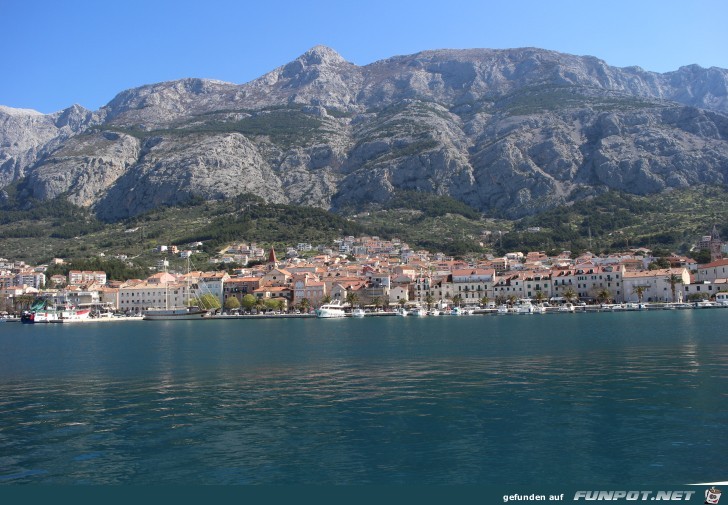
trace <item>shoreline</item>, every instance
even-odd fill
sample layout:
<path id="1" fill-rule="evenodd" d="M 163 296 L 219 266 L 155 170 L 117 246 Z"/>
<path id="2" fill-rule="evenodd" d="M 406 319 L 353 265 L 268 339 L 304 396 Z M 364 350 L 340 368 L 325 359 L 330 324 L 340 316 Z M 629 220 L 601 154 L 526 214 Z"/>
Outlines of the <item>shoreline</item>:
<path id="1" fill-rule="evenodd" d="M 660 310 L 690 310 L 728 308 L 728 305 L 721 304 L 705 305 L 699 305 L 695 303 L 647 303 L 642 307 L 628 306 L 621 304 L 610 304 L 579 306 L 575 306 L 573 311 L 564 311 L 558 306 L 545 307 L 543 312 L 518 313 L 510 310 L 506 313 L 500 313 L 497 308 L 482 308 L 472 309 L 472 313 L 464 313 L 459 317 L 473 315 L 532 315 L 608 312 L 644 312 Z M 278 319 L 318 319 L 315 314 L 245 314 L 241 315 L 221 314 L 194 320 L 233 320 Z M 111 317 L 80 319 L 62 319 L 39 322 L 32 324 L 68 324 L 144 321 L 143 316 L 124 316 L 122 317 Z M 380 311 L 378 312 L 367 312 L 364 317 L 394 317 L 400 315 L 395 311 Z M 445 313 L 438 316 L 406 316 L 415 318 L 426 317 L 452 317 L 452 314 Z M 2 322 L 20 322 L 20 318 L 5 318 Z M 346 313 L 343 317 L 355 319 L 351 313 Z"/>

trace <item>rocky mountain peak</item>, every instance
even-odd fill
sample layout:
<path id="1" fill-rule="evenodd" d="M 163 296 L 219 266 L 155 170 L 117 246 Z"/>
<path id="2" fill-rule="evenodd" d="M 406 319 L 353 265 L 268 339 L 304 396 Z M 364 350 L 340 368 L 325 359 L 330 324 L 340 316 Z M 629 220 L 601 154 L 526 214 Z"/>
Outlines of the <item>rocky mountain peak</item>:
<path id="1" fill-rule="evenodd" d="M 423 191 L 453 197 L 483 211 L 518 217 L 612 189 L 642 194 L 695 184 L 728 184 L 728 70 L 690 66 L 663 75 L 635 67 L 616 68 L 595 57 L 570 55 L 534 48 L 506 49 L 432 50 L 356 66 L 327 46 L 315 46 L 294 60 L 254 80 L 240 85 L 202 79 L 185 79 L 148 85 L 122 92 L 95 114 L 77 106 L 49 115 L 0 107 L 0 187 L 26 176 L 26 185 L 38 199 L 63 195 L 76 204 L 94 207 L 99 215 L 109 219 L 131 216 L 154 207 L 196 197 L 219 199 L 249 192 L 271 201 L 350 210 L 391 199 L 401 191 Z"/>
<path id="2" fill-rule="evenodd" d="M 348 63 L 338 52 L 329 47 L 322 45 L 316 45 L 294 61 L 299 61 L 307 65 L 321 65 L 328 66 L 344 64 Z"/>

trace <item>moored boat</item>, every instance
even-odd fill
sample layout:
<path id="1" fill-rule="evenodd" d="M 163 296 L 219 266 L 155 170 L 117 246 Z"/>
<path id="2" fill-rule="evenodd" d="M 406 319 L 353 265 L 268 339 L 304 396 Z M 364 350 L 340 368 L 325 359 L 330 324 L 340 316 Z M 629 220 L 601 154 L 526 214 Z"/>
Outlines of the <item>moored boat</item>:
<path id="1" fill-rule="evenodd" d="M 174 320 L 197 319 L 205 317 L 209 317 L 208 311 L 196 306 L 189 306 L 191 307 L 168 309 L 149 309 L 143 313 L 143 320 Z"/>
<path id="2" fill-rule="evenodd" d="M 342 318 L 346 316 L 343 306 L 338 302 L 332 302 L 321 306 L 315 311 L 317 318 Z"/>
<path id="3" fill-rule="evenodd" d="M 560 306 L 559 305 L 558 311 L 561 312 L 573 313 L 575 310 L 573 303 L 568 302 L 564 304 Z"/>
<path id="4" fill-rule="evenodd" d="M 366 313 L 363 309 L 359 308 L 352 310 L 352 317 L 358 318 L 362 318 L 365 317 Z"/>

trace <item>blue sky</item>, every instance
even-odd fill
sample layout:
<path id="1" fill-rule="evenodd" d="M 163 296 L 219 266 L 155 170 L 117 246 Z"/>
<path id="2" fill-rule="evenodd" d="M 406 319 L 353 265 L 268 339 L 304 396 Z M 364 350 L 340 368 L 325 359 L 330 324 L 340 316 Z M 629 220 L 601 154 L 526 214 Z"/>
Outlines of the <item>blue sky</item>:
<path id="1" fill-rule="evenodd" d="M 124 0 L 120 2 L 68 0 L 0 0 L 2 75 L 0 79 L 0 105 L 51 113 L 77 103 L 94 111 L 111 100 L 118 92 L 141 85 L 188 77 L 212 78 L 242 84 L 290 61 L 318 43 L 329 46 L 353 64 L 364 65 L 380 59 L 429 49 L 538 47 L 572 54 L 596 56 L 617 67 L 637 65 L 649 71 L 666 72 L 690 64 L 728 68 L 728 3 L 724 0 L 614 0 L 600 2 L 589 0 L 504 0 L 396 1 L 369 0 L 365 2 L 286 0 L 275 1 L 217 0 Z"/>

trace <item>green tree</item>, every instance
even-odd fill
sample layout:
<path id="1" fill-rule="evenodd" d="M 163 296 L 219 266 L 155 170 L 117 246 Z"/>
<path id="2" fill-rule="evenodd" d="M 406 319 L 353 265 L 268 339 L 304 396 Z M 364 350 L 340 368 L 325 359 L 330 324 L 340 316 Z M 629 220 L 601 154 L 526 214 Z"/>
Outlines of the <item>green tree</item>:
<path id="1" fill-rule="evenodd" d="M 352 291 L 348 291 L 346 297 L 346 302 L 350 305 L 353 309 L 358 300 L 358 294 Z"/>
<path id="2" fill-rule="evenodd" d="M 16 312 L 24 310 L 28 310 L 36 299 L 35 295 L 26 294 L 16 296 L 13 300 L 14 309 Z"/>
<path id="3" fill-rule="evenodd" d="M 249 311 L 255 307 L 258 300 L 254 295 L 250 294 L 245 294 L 240 302 L 245 310 Z"/>
<path id="4" fill-rule="evenodd" d="M 601 303 L 608 303 L 610 302 L 612 298 L 611 293 L 608 289 L 604 288 L 597 290 L 596 297 L 597 301 Z"/>
<path id="5" fill-rule="evenodd" d="M 453 296 L 452 300 L 453 304 L 454 305 L 458 307 L 461 305 L 462 301 L 462 295 L 458 294 L 454 296 Z"/>
<path id="6" fill-rule="evenodd" d="M 268 311 L 274 311 L 279 309 L 279 300 L 270 298 L 265 300 L 264 301 L 264 308 Z"/>
<path id="7" fill-rule="evenodd" d="M 676 274 L 670 274 L 667 279 L 670 284 L 671 291 L 672 297 L 672 302 L 675 302 L 676 296 L 676 288 L 677 284 L 682 284 L 683 281 L 681 276 Z"/>
<path id="8" fill-rule="evenodd" d="M 433 296 L 432 295 L 428 293 L 425 297 L 425 299 L 424 300 L 429 311 L 431 309 L 434 302 L 435 301 Z"/>
<path id="9" fill-rule="evenodd" d="M 564 293 L 564 297 L 569 303 L 573 303 L 578 297 L 577 293 L 575 291 L 572 287 L 568 287 L 565 291 Z"/>
<path id="10" fill-rule="evenodd" d="M 482 298 L 481 296 L 480 303 L 483 308 L 487 307 L 490 301 L 490 298 L 487 296 L 483 296 Z"/>
<path id="11" fill-rule="evenodd" d="M 535 301 L 539 304 L 545 302 L 548 297 L 545 292 L 541 290 L 537 290 L 534 297 Z"/>
<path id="12" fill-rule="evenodd" d="M 201 296 L 195 299 L 193 305 L 196 305 L 206 310 L 217 310 L 221 308 L 220 300 L 215 296 L 209 293 L 206 293 Z"/>
<path id="13" fill-rule="evenodd" d="M 643 295 L 646 290 L 646 286 L 640 285 L 638 285 L 633 288 L 633 293 L 637 294 L 639 303 L 642 303 Z"/>
<path id="14" fill-rule="evenodd" d="M 372 299 L 372 303 L 376 309 L 380 308 L 382 305 L 382 299 L 379 297 L 375 297 Z"/>
<path id="15" fill-rule="evenodd" d="M 310 308 L 311 304 L 310 300 L 307 298 L 303 298 L 299 304 L 300 308 L 303 313 L 308 313 Z"/>
<path id="16" fill-rule="evenodd" d="M 225 300 L 224 307 L 225 309 L 229 311 L 238 309 L 242 306 L 241 305 L 240 301 L 234 296 L 230 296 Z"/>

